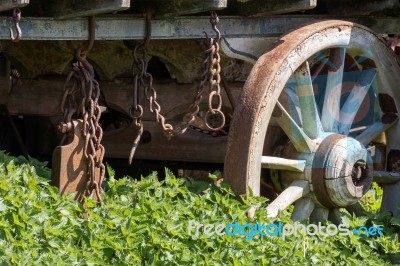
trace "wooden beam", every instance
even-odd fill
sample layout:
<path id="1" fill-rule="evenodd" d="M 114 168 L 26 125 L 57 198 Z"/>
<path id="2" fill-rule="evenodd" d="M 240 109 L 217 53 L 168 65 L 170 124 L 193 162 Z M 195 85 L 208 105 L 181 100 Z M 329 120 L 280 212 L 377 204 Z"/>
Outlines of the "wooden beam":
<path id="1" fill-rule="evenodd" d="M 382 11 L 386 9 L 399 8 L 399 2 L 391 0 L 370 0 L 366 1 L 354 0 L 335 0 L 334 5 L 331 0 L 318 0 L 318 11 L 325 12 L 329 14 L 338 15 L 367 15 L 376 12 Z"/>
<path id="2" fill-rule="evenodd" d="M 223 163 L 226 150 L 226 137 L 215 137 L 197 131 L 193 129 L 189 129 L 182 135 L 168 141 L 159 125 L 155 120 L 155 115 L 149 111 L 145 96 L 142 92 L 140 101 L 145 109 L 143 116 L 144 129 L 150 137 L 149 141 L 140 143 L 133 159 L 163 160 L 167 158 L 172 161 Z M 11 91 L 8 101 L 7 107 L 11 114 L 31 114 L 51 117 L 53 124 L 57 125 L 61 118 L 60 103 L 62 97 L 65 78 L 45 79 L 24 79 L 20 78 Z M 196 89 L 196 84 L 178 84 L 173 81 L 169 82 L 164 81 L 160 83 L 154 81 L 154 86 L 157 91 L 157 98 L 162 108 L 161 113 L 165 115 L 169 124 L 178 125 L 182 120 L 182 115 L 187 112 Z M 100 87 L 110 108 L 128 114 L 132 99 L 132 79 L 120 79 L 113 82 L 100 82 Z M 106 150 L 106 156 L 110 158 L 128 158 L 129 153 L 136 130 L 135 126 L 131 124 L 125 130 L 105 131 L 102 142 Z M 228 83 L 236 98 L 240 93 L 243 83 Z M 224 107 L 230 106 L 226 94 L 222 92 Z M 112 114 L 104 112 L 103 117 L 107 122 L 107 114 L 113 119 Z M 201 108 L 207 108 L 207 104 L 202 104 Z"/>
<path id="3" fill-rule="evenodd" d="M 138 147 L 135 153 L 134 159 L 163 160 L 166 158 L 171 161 L 199 162 L 218 163 L 223 163 L 226 150 L 226 141 L 227 137 L 213 137 L 209 135 L 198 132 L 190 128 L 183 134 L 168 140 L 167 139 L 160 126 L 156 121 L 143 121 L 144 130 L 149 132 L 145 133 L 150 137 L 150 142 L 141 142 Z M 107 158 L 126 158 L 126 162 L 136 133 L 136 129 L 132 123 L 128 128 L 114 134 L 109 134 L 105 132 L 102 142 L 105 148 Z M 168 120 L 174 125 L 180 124 L 181 120 Z"/>
<path id="4" fill-rule="evenodd" d="M 227 7 L 227 0 L 200 0 L 202 1 L 196 0 L 172 0 L 168 1 L 158 1 L 157 4 L 156 18 L 161 18 L 174 17 L 182 15 L 199 13 L 214 10 L 219 10 L 223 9 Z"/>
<path id="5" fill-rule="evenodd" d="M 0 0 L 0 11 L 4 11 L 13 9 L 14 8 L 21 8 L 29 4 L 29 0 L 12 0 L 14 1 L 8 0 Z"/>
<path id="6" fill-rule="evenodd" d="M 19 79 L 16 85 L 12 89 L 7 104 L 8 110 L 12 115 L 21 114 L 28 114 L 46 116 L 50 116 L 61 115 L 60 104 L 63 92 L 65 78 L 55 78 L 53 79 Z M 178 84 L 172 80 L 169 82 L 154 82 L 154 87 L 157 91 L 157 99 L 162 107 L 162 112 L 168 119 L 181 116 L 186 113 L 191 102 L 196 89 L 196 84 Z M 100 81 L 100 87 L 106 99 L 108 105 L 121 112 L 128 114 L 132 101 L 132 79 L 128 78 L 126 79 L 121 79 L 111 82 Z M 228 84 L 233 93 L 234 97 L 237 98 L 244 83 L 234 82 Z M 147 110 L 143 113 L 143 120 L 154 120 L 155 115 Z M 230 105 L 225 92 L 221 92 L 224 105 L 229 108 Z M 140 101 L 145 107 L 147 104 L 144 94 L 141 93 L 141 97 Z"/>
<path id="7" fill-rule="evenodd" d="M 237 1 L 232 2 L 232 9 L 236 14 L 250 16 L 262 16 L 269 15 L 282 14 L 306 10 L 315 8 L 317 5 L 317 0 L 259 0 L 241 1 L 237 0 Z"/>
<path id="8" fill-rule="evenodd" d="M 78 0 L 71 0 L 67 1 L 50 1 L 49 4 L 51 5 L 50 10 L 52 14 L 51 15 L 59 19 L 65 19 L 70 18 L 90 16 L 108 13 L 125 10 L 130 8 L 130 0 L 88 0 L 84 1 Z"/>
<path id="9" fill-rule="evenodd" d="M 317 20 L 326 20 L 327 16 L 303 15 L 282 15 L 278 16 L 252 18 L 236 17 L 228 17 L 220 16 L 220 27 L 224 38 L 228 38 L 277 37 L 292 30 L 300 25 L 314 22 Z M 24 16 L 20 24 L 23 34 L 23 40 L 88 40 L 88 31 L 87 29 L 88 19 L 84 18 L 64 20 L 57 20 L 47 17 L 30 17 Z M 209 17 L 180 17 L 175 19 L 161 20 L 153 20 L 152 27 L 152 39 L 189 39 L 204 38 L 204 30 L 211 36 L 214 34 L 210 26 Z M 96 40 L 142 40 L 144 37 L 144 19 L 132 16 L 119 15 L 117 16 L 99 16 L 96 20 Z M 400 33 L 400 18 L 396 17 L 373 17 L 337 16 L 329 19 L 339 19 L 361 24 L 368 27 L 378 33 L 395 34 Z M 8 17 L 0 16 L 0 27 L 8 29 L 12 23 L 12 19 L 9 15 Z M 0 40 L 9 40 L 9 32 L 3 29 L 0 33 Z"/>
<path id="10" fill-rule="evenodd" d="M 373 171 L 374 177 L 374 182 L 380 183 L 387 184 L 395 183 L 400 181 L 400 173 L 398 172 L 380 171 Z"/>

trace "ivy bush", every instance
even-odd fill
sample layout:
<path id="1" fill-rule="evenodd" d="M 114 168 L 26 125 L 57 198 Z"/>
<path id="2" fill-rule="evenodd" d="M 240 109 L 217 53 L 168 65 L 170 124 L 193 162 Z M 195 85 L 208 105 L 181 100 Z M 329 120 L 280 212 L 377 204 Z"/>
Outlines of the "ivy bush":
<path id="1" fill-rule="evenodd" d="M 242 224 L 260 222 L 264 224 L 281 222 L 290 223 L 290 209 L 283 212 L 275 219 L 267 219 L 265 208 L 260 208 L 256 211 L 254 220 L 249 219 L 246 214 L 250 206 L 266 204 L 266 198 L 254 197 L 238 201 L 231 189 L 224 183 L 218 185 L 186 179 L 178 179 L 167 169 L 165 180 L 159 181 L 155 172 L 147 177 L 136 180 L 128 177 L 116 180 L 112 169 L 108 168 L 110 178 L 105 182 L 103 204 L 99 208 L 92 198 L 87 199 L 87 211 L 73 200 L 74 195 L 60 196 L 58 189 L 50 185 L 50 171 L 43 162 L 12 157 L 0 151 L 0 265 L 7 265 L 270 265 L 360 265 L 389 265 L 400 259 L 400 245 L 399 241 L 400 217 L 392 217 L 386 213 L 377 214 L 382 192 L 377 185 L 363 198 L 363 203 L 370 212 L 366 217 L 354 217 L 343 211 L 344 221 L 352 226 L 373 225 L 382 225 L 384 236 L 379 237 L 355 236 L 315 236 L 295 235 L 284 238 L 264 236 L 256 236 L 251 240 L 246 240 L 244 236 L 224 236 L 188 235 L 188 221 L 193 220 L 203 224 L 229 224 L 237 221 Z M 211 178 L 216 179 L 219 174 L 213 174 Z M 88 219 L 82 218 L 86 211 Z"/>

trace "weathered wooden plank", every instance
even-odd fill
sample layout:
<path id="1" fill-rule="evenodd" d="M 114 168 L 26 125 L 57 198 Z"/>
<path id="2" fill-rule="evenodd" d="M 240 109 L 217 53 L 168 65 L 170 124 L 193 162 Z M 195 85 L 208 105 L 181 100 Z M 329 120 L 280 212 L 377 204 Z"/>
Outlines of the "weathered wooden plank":
<path id="1" fill-rule="evenodd" d="M 51 5 L 50 9 L 52 14 L 51 15 L 59 19 L 64 19 L 80 17 L 90 16 L 108 13 L 125 10 L 130 8 L 130 0 L 88 0 L 84 1 L 78 0 L 71 0 L 67 1 L 50 1 L 49 4 Z"/>
<path id="2" fill-rule="evenodd" d="M 8 109 L 11 114 L 28 114 L 49 116 L 60 115 L 60 103 L 62 96 L 65 79 L 56 79 L 48 79 L 44 80 L 38 79 L 33 80 L 27 79 L 20 79 L 13 88 L 9 97 L 7 105 Z M 172 118 L 181 116 L 187 112 L 188 108 L 192 101 L 196 88 L 196 84 L 178 84 L 173 81 L 169 82 L 154 83 L 154 87 L 157 91 L 157 97 L 162 109 L 162 114 L 165 114 L 167 118 Z M 128 115 L 132 100 L 132 88 L 133 84 L 131 79 L 120 79 L 113 82 L 100 82 L 100 87 L 106 99 L 107 104 Z M 237 98 L 243 84 L 241 83 L 228 83 L 236 99 Z M 143 120 L 154 120 L 154 114 L 145 109 Z M 224 106 L 231 107 L 225 93 L 222 89 L 222 94 Z M 143 93 L 141 93 L 141 98 L 140 102 L 146 106 L 147 102 Z"/>
<path id="3" fill-rule="evenodd" d="M 398 172 L 379 171 L 374 171 L 373 173 L 374 178 L 374 182 L 380 183 L 387 184 L 395 183 L 400 181 L 400 173 Z"/>
<path id="4" fill-rule="evenodd" d="M 256 0 L 242 1 L 236 0 L 238 1 L 232 1 L 232 5 L 230 6 L 236 14 L 244 15 L 249 16 L 260 16 L 282 14 L 307 10 L 315 8 L 317 5 L 317 0 Z"/>
<path id="5" fill-rule="evenodd" d="M 159 125 L 154 119 L 154 114 L 148 111 L 146 101 L 142 92 L 141 102 L 145 110 L 143 118 L 144 130 L 151 136 L 149 142 L 139 144 L 134 159 L 163 160 L 167 158 L 172 161 L 223 163 L 226 149 L 226 137 L 214 137 L 189 128 L 185 134 L 168 141 Z M 65 79 L 34 80 L 20 79 L 13 88 L 7 103 L 7 107 L 11 114 L 31 114 L 47 116 L 52 116 L 53 123 L 57 125 L 56 116 L 61 115 L 60 104 Z M 186 113 L 191 102 L 196 88 L 196 84 L 177 84 L 173 81 L 160 83 L 155 82 L 154 85 L 157 90 L 157 98 L 162 108 L 162 112 L 173 125 L 178 125 L 181 121 L 182 114 Z M 113 82 L 100 82 L 100 87 L 110 107 L 126 114 L 128 114 L 132 99 L 132 79 L 126 79 Z M 106 156 L 112 158 L 127 158 L 135 135 L 135 128 L 132 124 L 123 130 L 109 131 L 105 131 L 102 143 L 106 149 Z M 236 98 L 240 92 L 243 83 L 229 83 Z M 226 106 L 230 106 L 225 93 L 223 91 L 222 96 Z M 210 155 L 211 148 L 214 152 Z"/>
<path id="6" fill-rule="evenodd" d="M 214 10 L 219 10 L 223 9 L 227 7 L 227 0 L 200 0 L 202 1 L 194 0 L 173 0 L 167 1 L 157 1 L 157 10 L 155 16 L 157 18 L 163 18 L 174 17 L 182 15 L 192 14 L 204 12 Z"/>
<path id="7" fill-rule="evenodd" d="M 309 15 L 305 16 L 297 15 L 285 16 L 252 18 L 234 17 L 226 17 L 220 16 L 220 27 L 222 35 L 227 38 L 260 37 L 276 37 L 288 32 L 300 25 L 314 22 L 318 20 L 326 19 L 326 16 L 319 16 Z M 24 36 L 24 40 L 88 40 L 87 22 L 87 18 L 60 20 L 44 17 L 23 17 L 20 24 Z M 152 39 L 185 39 L 204 38 L 204 30 L 211 36 L 214 34 L 209 26 L 209 17 L 179 17 L 172 20 L 153 20 L 152 27 Z M 105 16 L 97 17 L 96 22 L 96 40 L 135 40 L 144 38 L 144 20 L 138 17 L 119 15 L 117 16 Z M 396 17 L 349 17 L 330 17 L 330 19 L 340 19 L 358 23 L 366 26 L 378 33 L 400 33 L 400 18 Z M 8 29 L 13 22 L 11 17 L 0 17 L 0 36 L 0 40 L 9 40 L 9 34 Z"/>
<path id="8" fill-rule="evenodd" d="M 367 0 L 369 1 L 361 0 L 335 0 L 333 5 L 332 0 L 318 0 L 318 11 L 330 14 L 337 15 L 367 15 L 376 12 L 382 11 L 386 9 L 399 8 L 399 1 L 395 0 Z"/>
<path id="9" fill-rule="evenodd" d="M 0 0 L 0 11 L 4 11 L 9 10 L 15 8 L 21 8 L 29 4 L 29 0 L 12 0 L 14 1 L 8 0 Z"/>
<path id="10" fill-rule="evenodd" d="M 44 41 L 35 41 L 34 44 L 30 41 L 20 42 L 2 46 L 2 52 L 6 55 L 11 57 L 12 64 L 17 68 L 22 77 L 29 79 L 33 79 L 40 76 L 54 76 L 65 75 L 66 71 L 70 68 L 70 64 L 73 59 L 73 54 L 68 47 L 67 42 L 59 41 L 50 42 Z M 152 40 L 148 47 L 148 54 L 151 54 L 153 59 L 160 60 L 149 64 L 165 64 L 170 76 L 174 77 L 178 83 L 190 83 L 199 78 L 202 70 L 202 56 L 204 52 L 204 46 L 196 40 L 170 40 L 167 42 L 160 40 Z M 96 41 L 88 57 L 89 61 L 94 65 L 100 80 L 105 80 L 110 81 L 120 77 L 128 77 L 132 75 L 132 51 L 125 45 L 123 41 Z M 232 72 L 234 66 L 227 65 L 224 57 L 221 67 L 224 73 L 228 74 Z M 86 43 L 77 41 L 72 43 L 72 47 L 82 47 Z M 238 79 L 237 74 L 228 75 L 228 80 Z M 35 49 L 31 49 L 34 45 Z M 150 68 L 150 72 L 154 73 Z"/>
<path id="11" fill-rule="evenodd" d="M 183 134 L 168 140 L 165 136 L 159 124 L 154 121 L 144 121 L 143 124 L 146 134 L 151 136 L 150 142 L 144 143 L 139 143 L 138 147 L 135 153 L 134 160 L 138 158 L 152 160 L 164 160 L 167 158 L 171 161 L 200 162 L 217 163 L 223 163 L 226 150 L 226 141 L 227 137 L 214 137 L 189 129 Z M 132 124 L 126 129 L 115 134 L 109 135 L 105 134 L 103 138 L 102 143 L 105 148 L 107 157 L 112 158 L 128 158 L 129 152 L 135 136 L 136 130 Z M 172 120 L 171 123 L 175 125 L 181 122 L 178 120 Z"/>
<path id="12" fill-rule="evenodd" d="M 163 160 L 167 159 L 173 161 L 207 163 L 223 163 L 226 151 L 227 137 L 214 137 L 189 128 L 185 133 L 169 140 L 166 138 L 159 124 L 155 121 L 143 121 L 145 138 L 145 141 L 140 142 L 134 156 L 134 162 L 136 159 L 157 160 Z M 121 130 L 109 131 L 104 132 L 102 143 L 106 151 L 105 157 L 109 158 L 120 158 L 126 160 L 126 165 L 128 165 L 128 158 L 133 141 L 137 130 L 133 124 L 131 124 Z M 58 117 L 51 117 L 51 121 L 54 126 L 58 125 L 62 118 L 61 116 Z M 178 124 L 182 121 L 176 120 L 168 120 L 174 125 Z M 48 147 L 46 152 L 52 149 Z"/>

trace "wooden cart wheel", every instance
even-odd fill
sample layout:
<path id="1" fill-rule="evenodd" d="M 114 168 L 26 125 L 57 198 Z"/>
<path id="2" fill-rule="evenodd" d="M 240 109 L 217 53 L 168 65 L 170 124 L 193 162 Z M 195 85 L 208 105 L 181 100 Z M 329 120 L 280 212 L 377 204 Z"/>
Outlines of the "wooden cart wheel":
<path id="1" fill-rule="evenodd" d="M 232 120 L 225 161 L 224 178 L 238 194 L 249 193 L 249 188 L 255 196 L 260 194 L 260 177 L 262 167 L 278 174 L 283 190 L 267 207 L 268 216 L 273 217 L 295 202 L 292 219 L 302 221 L 310 217 L 316 220 L 339 219 L 338 208 L 356 209 L 359 200 L 370 188 L 372 181 L 385 182 L 383 209 L 399 214 L 400 195 L 399 175 L 385 170 L 395 170 L 400 163 L 400 126 L 398 122 L 397 109 L 400 105 L 400 68 L 395 56 L 380 37 L 365 27 L 345 21 L 324 21 L 305 26 L 282 37 L 273 48 L 259 58 L 246 82 Z M 382 161 L 385 157 L 387 164 L 377 171 L 372 168 Z M 378 148 L 376 142 L 384 145 Z"/>

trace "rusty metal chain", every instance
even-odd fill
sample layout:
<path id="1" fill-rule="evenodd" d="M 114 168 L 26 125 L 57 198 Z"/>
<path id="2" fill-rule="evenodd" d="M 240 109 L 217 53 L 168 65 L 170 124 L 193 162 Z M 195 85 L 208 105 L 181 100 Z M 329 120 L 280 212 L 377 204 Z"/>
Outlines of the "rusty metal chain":
<path id="1" fill-rule="evenodd" d="M 20 41 L 22 38 L 22 31 L 19 25 L 21 18 L 21 12 L 19 8 L 14 8 L 13 11 L 13 18 L 15 27 L 17 31 L 17 35 L 18 36 L 14 37 L 13 31 L 10 26 L 9 30 L 10 36 L 11 41 L 16 42 Z"/>
<path id="2" fill-rule="evenodd" d="M 105 172 L 105 168 L 103 161 L 105 150 L 101 143 L 103 131 L 99 124 L 101 112 L 98 102 L 100 95 L 100 89 L 99 84 L 96 80 L 94 70 L 91 64 L 86 59 L 87 54 L 93 45 L 95 37 L 94 29 L 95 25 L 94 17 L 90 17 L 89 24 L 89 34 L 90 38 L 88 46 L 85 48 L 74 49 L 76 62 L 74 63 L 64 86 L 64 94 L 62 99 L 61 108 L 64 117 L 63 122 L 59 126 L 59 130 L 63 133 L 71 132 L 72 126 L 72 118 L 82 117 L 83 121 L 83 128 L 82 133 L 85 140 L 83 152 L 87 163 L 87 171 L 86 175 L 88 180 L 87 185 L 87 190 L 90 194 L 94 191 L 99 204 L 101 204 L 101 184 L 104 178 Z M 62 142 L 66 140 L 66 135 L 64 135 Z M 72 87 L 68 85 L 72 82 Z"/>
<path id="3" fill-rule="evenodd" d="M 183 117 L 182 122 L 174 127 L 172 124 L 166 122 L 165 118 L 161 113 L 161 107 L 157 100 L 157 93 L 153 86 L 153 77 L 147 70 L 148 63 L 146 59 L 147 55 L 147 47 L 150 41 L 151 35 L 151 21 L 152 13 L 150 9 L 146 13 L 146 18 L 145 39 L 143 43 L 137 44 L 133 50 L 133 54 L 134 64 L 138 71 L 133 73 L 134 80 L 133 91 L 133 101 L 130 110 L 130 115 L 133 120 L 138 131 L 135 137 L 129 156 L 129 163 L 131 163 L 136 149 L 139 143 L 141 135 L 143 131 L 143 125 L 141 119 L 143 113 L 143 109 L 139 102 L 139 87 L 143 88 L 145 97 L 149 102 L 149 106 L 150 112 L 155 113 L 156 121 L 160 124 L 167 139 L 171 138 L 184 133 L 193 123 L 200 109 L 199 105 L 202 99 L 202 95 L 207 84 L 210 83 L 209 110 L 205 119 L 208 119 L 207 127 L 216 131 L 222 129 L 225 123 L 225 117 L 221 110 L 222 102 L 219 85 L 220 81 L 220 60 L 219 49 L 220 33 L 217 28 L 218 18 L 215 12 L 212 11 L 210 21 L 213 29 L 217 35 L 216 39 L 209 38 L 209 47 L 205 52 L 206 56 L 202 64 L 203 71 L 201 76 L 201 80 L 198 86 L 191 105 L 187 114 Z M 223 119 L 221 124 L 216 127 L 211 126 L 211 120 L 218 116 Z M 217 97 L 219 102 L 216 108 L 212 107 L 212 97 Z"/>
<path id="4" fill-rule="evenodd" d="M 134 154 L 139 143 L 143 132 L 143 124 L 141 119 L 143 114 L 143 107 L 139 104 L 140 100 L 139 87 L 149 85 L 147 86 L 152 86 L 152 78 L 151 74 L 147 73 L 147 63 L 146 59 L 147 55 L 147 47 L 150 41 L 151 23 L 150 19 L 151 15 L 150 11 L 146 13 L 146 34 L 145 41 L 136 45 L 133 50 L 133 55 L 134 61 L 132 69 L 133 69 L 133 94 L 132 103 L 129 114 L 134 123 L 137 130 L 129 156 L 129 164 L 131 164 L 133 159 Z M 137 67 L 137 71 L 134 70 L 135 65 Z M 143 55 L 139 56 L 140 51 Z"/>
<path id="5" fill-rule="evenodd" d="M 205 123 L 207 127 L 211 130 L 215 131 L 220 130 L 224 127 L 225 123 L 225 114 L 221 111 L 222 105 L 221 89 L 220 86 L 221 78 L 220 74 L 221 70 L 220 61 L 221 59 L 219 51 L 219 45 L 221 37 L 220 31 L 218 30 L 217 25 L 219 23 L 219 19 L 215 11 L 211 11 L 210 21 L 212 28 L 216 35 L 216 38 L 210 38 L 209 40 L 210 48 L 206 51 L 209 55 L 209 93 L 208 110 L 204 118 Z M 216 99 L 216 107 L 213 106 L 213 99 Z"/>

